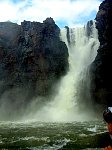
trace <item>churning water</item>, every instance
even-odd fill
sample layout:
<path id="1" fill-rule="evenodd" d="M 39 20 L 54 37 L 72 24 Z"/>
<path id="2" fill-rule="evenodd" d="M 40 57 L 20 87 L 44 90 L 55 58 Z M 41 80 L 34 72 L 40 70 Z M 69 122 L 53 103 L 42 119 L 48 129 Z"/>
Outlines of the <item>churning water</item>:
<path id="1" fill-rule="evenodd" d="M 99 143 L 100 143 L 98 139 L 100 135 L 105 134 L 102 132 L 106 131 L 106 129 L 103 122 L 94 122 L 90 121 L 92 122 L 82 122 L 62 123 L 58 123 L 28 122 L 0 122 L 0 149 L 5 150 L 78 150 L 82 149 L 87 150 L 101 150 Z"/>

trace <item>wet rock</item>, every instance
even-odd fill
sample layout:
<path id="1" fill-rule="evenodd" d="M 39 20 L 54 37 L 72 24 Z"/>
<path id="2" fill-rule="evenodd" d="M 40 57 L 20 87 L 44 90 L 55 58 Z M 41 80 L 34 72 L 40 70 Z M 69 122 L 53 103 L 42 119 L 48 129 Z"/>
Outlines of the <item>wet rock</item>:
<path id="1" fill-rule="evenodd" d="M 91 20 L 87 22 L 87 26 L 86 27 L 87 29 L 86 32 L 87 30 L 86 34 L 88 37 L 92 36 L 93 23 L 93 20 Z"/>

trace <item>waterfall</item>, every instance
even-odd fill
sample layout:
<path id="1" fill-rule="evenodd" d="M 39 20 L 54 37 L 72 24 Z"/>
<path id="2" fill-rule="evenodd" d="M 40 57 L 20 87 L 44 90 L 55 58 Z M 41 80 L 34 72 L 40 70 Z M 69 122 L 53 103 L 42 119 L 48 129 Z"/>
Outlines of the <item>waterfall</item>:
<path id="1" fill-rule="evenodd" d="M 83 111 L 82 114 L 78 112 L 78 105 L 77 101 L 79 98 L 77 94 L 78 92 L 78 88 L 79 80 L 86 77 L 85 76 L 85 71 L 95 58 L 96 54 L 97 54 L 97 50 L 99 46 L 99 43 L 97 35 L 97 31 L 95 27 L 95 23 L 92 21 L 93 22 L 89 22 L 86 26 L 77 28 L 65 28 L 61 30 L 60 35 L 61 40 L 65 42 L 68 48 L 69 52 L 69 70 L 67 74 L 63 77 L 62 78 L 60 82 L 58 83 L 56 93 L 53 97 L 52 95 L 52 100 L 45 105 L 42 109 L 35 114 L 35 118 L 38 120 L 45 121 L 67 121 L 82 120 L 84 119 L 84 115 Z M 90 81 L 85 81 L 88 82 Z"/>

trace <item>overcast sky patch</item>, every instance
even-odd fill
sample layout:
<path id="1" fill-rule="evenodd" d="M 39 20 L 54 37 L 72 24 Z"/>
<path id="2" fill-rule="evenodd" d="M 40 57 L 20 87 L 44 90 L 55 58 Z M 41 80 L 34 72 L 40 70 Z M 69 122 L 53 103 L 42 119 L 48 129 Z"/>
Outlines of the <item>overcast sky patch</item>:
<path id="1" fill-rule="evenodd" d="M 0 21 L 10 21 L 15 22 L 19 24 L 24 20 L 26 20 L 42 22 L 48 17 L 52 17 L 59 26 L 62 27 L 66 25 L 71 26 L 69 27 L 76 26 L 79 24 L 84 24 L 89 20 L 94 19 L 99 7 L 101 0 L 1 0 L 0 3 Z"/>

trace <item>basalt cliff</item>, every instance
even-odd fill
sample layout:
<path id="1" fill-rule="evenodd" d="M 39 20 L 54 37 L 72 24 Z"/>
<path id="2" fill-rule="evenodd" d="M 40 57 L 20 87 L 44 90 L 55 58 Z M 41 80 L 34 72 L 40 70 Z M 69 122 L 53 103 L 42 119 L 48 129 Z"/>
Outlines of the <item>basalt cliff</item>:
<path id="1" fill-rule="evenodd" d="M 92 97 L 93 97 L 95 102 L 105 106 L 112 106 L 112 67 L 111 69 L 112 65 L 112 1 L 110 0 L 106 0 L 102 2 L 99 8 L 99 10 L 96 17 L 96 27 L 98 30 L 98 36 L 100 44 L 100 46 L 97 52 L 98 52 L 96 57 L 94 61 L 91 66 L 91 70 L 90 68 L 92 80 L 91 87 Z"/>
<path id="2" fill-rule="evenodd" d="M 18 110 L 25 105 L 35 97 L 40 96 L 48 96 L 52 92 L 53 86 L 61 77 L 65 75 L 68 69 L 68 51 L 67 47 L 64 42 L 60 41 L 60 30 L 58 26 L 57 26 L 52 18 L 47 18 L 43 23 L 26 21 L 22 22 L 21 25 L 9 22 L 1 22 L 0 25 L 0 103 L 2 114 L 9 113 L 13 111 L 11 109 Z M 5 111 L 6 108 L 10 110 L 9 111 Z"/>

